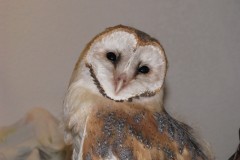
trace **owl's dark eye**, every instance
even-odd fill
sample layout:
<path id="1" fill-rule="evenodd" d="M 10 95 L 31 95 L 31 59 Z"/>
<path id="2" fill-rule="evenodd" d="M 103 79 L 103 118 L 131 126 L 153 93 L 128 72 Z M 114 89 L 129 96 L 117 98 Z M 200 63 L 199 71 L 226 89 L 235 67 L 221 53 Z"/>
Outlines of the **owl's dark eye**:
<path id="1" fill-rule="evenodd" d="M 117 58 L 116 54 L 112 52 L 108 52 L 106 55 L 107 59 L 113 62 L 114 62 L 118 59 Z"/>
<path id="2" fill-rule="evenodd" d="M 150 71 L 149 67 L 145 66 L 140 66 L 142 67 L 138 68 L 138 72 L 145 74 L 149 72 Z"/>

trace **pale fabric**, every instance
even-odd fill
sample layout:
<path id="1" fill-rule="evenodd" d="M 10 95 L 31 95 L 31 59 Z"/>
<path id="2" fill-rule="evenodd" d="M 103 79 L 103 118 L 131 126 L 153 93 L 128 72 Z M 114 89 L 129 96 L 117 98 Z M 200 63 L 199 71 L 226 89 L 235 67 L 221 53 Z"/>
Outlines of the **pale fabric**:
<path id="1" fill-rule="evenodd" d="M 66 147 L 63 140 L 63 134 L 59 128 L 59 124 L 58 120 L 53 117 L 49 112 L 40 108 L 37 108 L 32 110 L 23 118 L 11 126 L 5 127 L 0 128 L 0 160 L 65 160 L 66 151 Z"/>

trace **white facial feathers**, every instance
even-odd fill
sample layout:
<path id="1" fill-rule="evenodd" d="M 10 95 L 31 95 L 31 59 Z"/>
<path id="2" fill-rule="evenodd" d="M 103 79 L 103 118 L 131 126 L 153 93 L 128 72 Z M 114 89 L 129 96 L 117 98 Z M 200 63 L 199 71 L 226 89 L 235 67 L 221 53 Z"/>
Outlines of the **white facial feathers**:
<path id="1" fill-rule="evenodd" d="M 141 60 L 141 64 L 143 65 L 147 65 L 150 69 L 150 74 L 149 72 L 148 78 L 143 77 L 144 75 L 140 77 L 145 79 L 146 85 L 148 84 L 149 86 L 149 88 L 150 91 L 156 90 L 156 88 L 161 88 L 161 87 L 163 84 L 165 76 L 166 64 L 166 60 L 163 53 L 162 52 L 159 48 L 151 45 L 146 45 L 148 46 L 139 46 L 137 50 L 136 51 L 136 55 L 139 55 L 139 59 Z"/>
<path id="2" fill-rule="evenodd" d="M 138 40 L 135 34 L 124 31 L 115 31 L 102 36 L 94 40 L 86 54 L 86 63 L 91 66 L 95 76 L 107 96 L 114 100 L 126 100 L 133 97 L 140 95 L 147 92 L 150 93 L 156 92 L 158 90 L 162 87 L 165 75 L 166 67 L 166 59 L 164 54 L 160 46 L 151 44 L 145 44 L 143 45 L 138 43 Z M 117 59 L 114 63 L 109 60 L 105 55 L 110 52 L 114 53 Z M 143 66 L 149 68 L 149 73 L 140 73 L 138 69 Z"/>
<path id="3" fill-rule="evenodd" d="M 87 61 L 92 64 L 91 61 L 95 60 L 91 58 L 97 56 L 99 56 L 95 58 L 100 58 L 100 53 L 114 52 L 114 53 L 118 54 L 119 52 L 128 54 L 129 53 L 134 52 L 132 51 L 136 48 L 137 42 L 137 41 L 134 35 L 123 31 L 117 31 L 119 32 L 114 32 L 99 40 L 98 39 L 94 41 L 89 50 L 87 54 Z"/>

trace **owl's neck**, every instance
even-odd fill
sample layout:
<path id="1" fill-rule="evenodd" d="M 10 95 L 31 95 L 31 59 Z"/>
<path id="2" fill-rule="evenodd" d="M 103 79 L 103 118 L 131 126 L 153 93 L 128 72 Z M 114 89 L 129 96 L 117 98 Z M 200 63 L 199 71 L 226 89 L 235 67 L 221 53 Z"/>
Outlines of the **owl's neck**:
<path id="1" fill-rule="evenodd" d="M 162 88 L 157 94 L 151 97 L 141 97 L 138 99 L 134 99 L 132 103 L 143 106 L 145 108 L 153 112 L 160 112 L 164 111 L 163 102 L 163 96 L 164 92 Z"/>

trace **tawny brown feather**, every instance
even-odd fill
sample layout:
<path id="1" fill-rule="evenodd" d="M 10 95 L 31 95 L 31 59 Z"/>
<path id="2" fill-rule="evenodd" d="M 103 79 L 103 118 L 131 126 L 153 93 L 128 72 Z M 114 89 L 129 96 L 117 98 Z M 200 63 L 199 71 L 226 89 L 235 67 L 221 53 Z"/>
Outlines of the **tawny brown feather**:
<path id="1" fill-rule="evenodd" d="M 166 113 L 162 115 L 169 117 L 172 124 L 159 124 L 158 113 L 153 113 L 141 107 L 134 107 L 126 109 L 120 108 L 125 106 L 118 105 L 120 106 L 113 109 L 111 106 L 104 107 L 92 112 L 87 123 L 87 133 L 83 145 L 83 159 L 98 159 L 99 157 L 104 158 L 111 156 L 110 154 L 119 159 L 147 160 L 182 159 L 186 160 L 195 159 L 208 159 L 200 146 L 194 139 L 190 139 L 189 127 L 173 119 Z M 170 131 L 170 125 L 177 125 L 177 126 Z M 185 136 L 182 140 L 178 139 L 180 134 Z M 170 132 L 175 132 L 172 136 Z"/>

